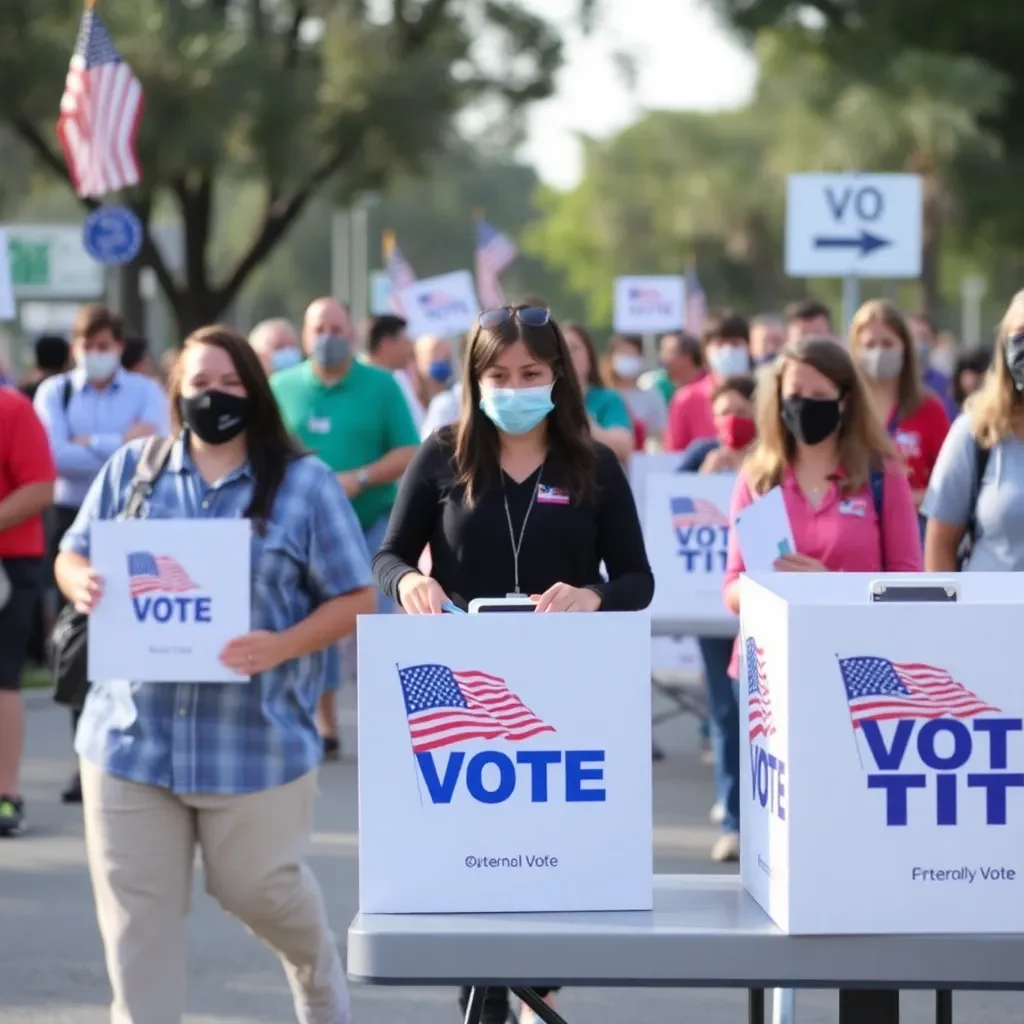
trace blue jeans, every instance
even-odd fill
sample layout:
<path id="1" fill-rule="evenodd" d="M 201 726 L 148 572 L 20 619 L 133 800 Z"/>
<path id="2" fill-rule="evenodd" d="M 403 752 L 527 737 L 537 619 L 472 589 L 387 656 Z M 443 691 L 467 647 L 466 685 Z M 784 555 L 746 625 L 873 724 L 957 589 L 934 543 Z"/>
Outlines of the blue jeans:
<path id="1" fill-rule="evenodd" d="M 698 638 L 705 669 L 712 743 L 715 762 L 716 797 L 724 809 L 723 832 L 739 832 L 740 773 L 740 731 L 738 697 L 738 683 L 727 674 L 735 641 L 727 638 Z"/>
<path id="2" fill-rule="evenodd" d="M 326 662 L 326 675 L 325 688 L 329 691 L 337 691 L 346 675 L 354 679 L 356 668 L 356 638 L 354 634 L 328 650 Z M 382 544 L 390 516 L 385 514 L 372 524 L 363 534 L 372 559 Z M 377 597 L 377 614 L 390 614 L 396 611 L 395 603 L 378 590 Z"/>

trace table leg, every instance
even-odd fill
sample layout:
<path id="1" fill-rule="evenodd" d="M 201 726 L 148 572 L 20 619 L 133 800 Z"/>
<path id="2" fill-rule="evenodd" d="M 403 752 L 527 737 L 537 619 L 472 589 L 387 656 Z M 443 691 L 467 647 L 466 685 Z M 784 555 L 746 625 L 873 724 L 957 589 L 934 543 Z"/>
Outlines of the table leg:
<path id="1" fill-rule="evenodd" d="M 748 992 L 748 1024 L 765 1024 L 765 989 L 750 989 Z"/>
<path id="2" fill-rule="evenodd" d="M 527 1006 L 546 1024 L 567 1024 L 564 1018 L 560 1015 L 537 994 L 535 990 L 528 988 L 512 988 L 511 992 Z"/>
<path id="3" fill-rule="evenodd" d="M 839 1024 L 899 1024 L 899 992 L 891 990 L 839 990 Z"/>
<path id="4" fill-rule="evenodd" d="M 480 1024 L 484 1006 L 484 1003 L 487 991 L 486 987 L 474 986 L 470 989 L 464 1021 L 464 1024 Z"/>
<path id="5" fill-rule="evenodd" d="M 953 992 L 950 990 L 936 990 L 936 1003 L 935 1018 L 936 1024 L 953 1024 Z"/>

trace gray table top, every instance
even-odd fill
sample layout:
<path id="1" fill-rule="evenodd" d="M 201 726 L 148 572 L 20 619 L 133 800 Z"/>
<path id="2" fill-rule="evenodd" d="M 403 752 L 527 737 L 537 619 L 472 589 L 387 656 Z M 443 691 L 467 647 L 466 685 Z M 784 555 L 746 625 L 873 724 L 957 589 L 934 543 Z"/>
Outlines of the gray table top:
<path id="1" fill-rule="evenodd" d="M 651 617 L 651 636 L 688 637 L 713 637 L 734 638 L 738 633 L 738 618 L 723 620 L 719 618 L 711 618 L 704 620 L 693 618 L 675 618 Z"/>
<path id="2" fill-rule="evenodd" d="M 742 988 L 779 987 L 979 988 L 1024 989 L 1024 936 L 871 936 L 785 937 L 743 889 L 737 876 L 713 875 L 656 876 L 653 913 L 589 913 L 438 915 L 356 915 L 348 934 L 348 970 L 352 980 L 381 985 L 453 985 L 461 983 L 520 985 L 727 987 Z"/>

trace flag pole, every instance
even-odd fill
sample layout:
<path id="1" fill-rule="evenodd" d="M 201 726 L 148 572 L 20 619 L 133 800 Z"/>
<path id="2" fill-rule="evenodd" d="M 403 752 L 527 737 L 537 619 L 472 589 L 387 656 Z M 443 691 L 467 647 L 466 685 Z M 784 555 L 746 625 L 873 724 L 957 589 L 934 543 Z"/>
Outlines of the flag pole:
<path id="1" fill-rule="evenodd" d="M 387 229 L 382 232 L 381 240 L 382 250 L 382 255 L 385 262 L 389 260 L 396 245 L 396 236 L 394 230 Z"/>
<path id="2" fill-rule="evenodd" d="M 86 12 L 89 12 L 93 10 L 96 2 L 96 0 L 84 0 L 84 7 Z"/>
<path id="3" fill-rule="evenodd" d="M 474 220 L 478 221 L 482 221 L 484 218 L 485 212 L 483 207 L 475 207 L 472 213 Z"/>

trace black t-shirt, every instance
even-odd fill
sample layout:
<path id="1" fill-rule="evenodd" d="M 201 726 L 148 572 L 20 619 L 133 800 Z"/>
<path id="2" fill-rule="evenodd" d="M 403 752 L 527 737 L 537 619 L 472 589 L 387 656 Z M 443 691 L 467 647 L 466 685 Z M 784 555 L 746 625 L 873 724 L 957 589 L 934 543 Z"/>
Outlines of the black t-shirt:
<path id="1" fill-rule="evenodd" d="M 430 545 L 432 576 L 455 603 L 465 608 L 475 598 L 502 598 L 515 590 L 514 534 L 517 543 L 529 508 L 519 556 L 519 589 L 524 595 L 540 594 L 556 583 L 592 588 L 602 596 L 602 611 L 639 611 L 649 605 L 655 589 L 634 500 L 624 472 L 611 450 L 597 443 L 596 488 L 593 499 L 565 503 L 558 492 L 540 491 L 530 507 L 538 482 L 545 488 L 557 488 L 561 481 L 548 478 L 552 471 L 544 466 L 519 484 L 503 472 L 500 483 L 475 495 L 471 510 L 464 505 L 464 488 L 456 484 L 451 431 L 438 431 L 422 444 L 403 477 L 384 542 L 372 565 L 379 588 L 396 601 L 398 581 L 415 568 L 425 548 Z M 599 567 L 604 562 L 610 580 L 603 582 Z M 507 497 L 511 532 L 503 498 Z"/>

